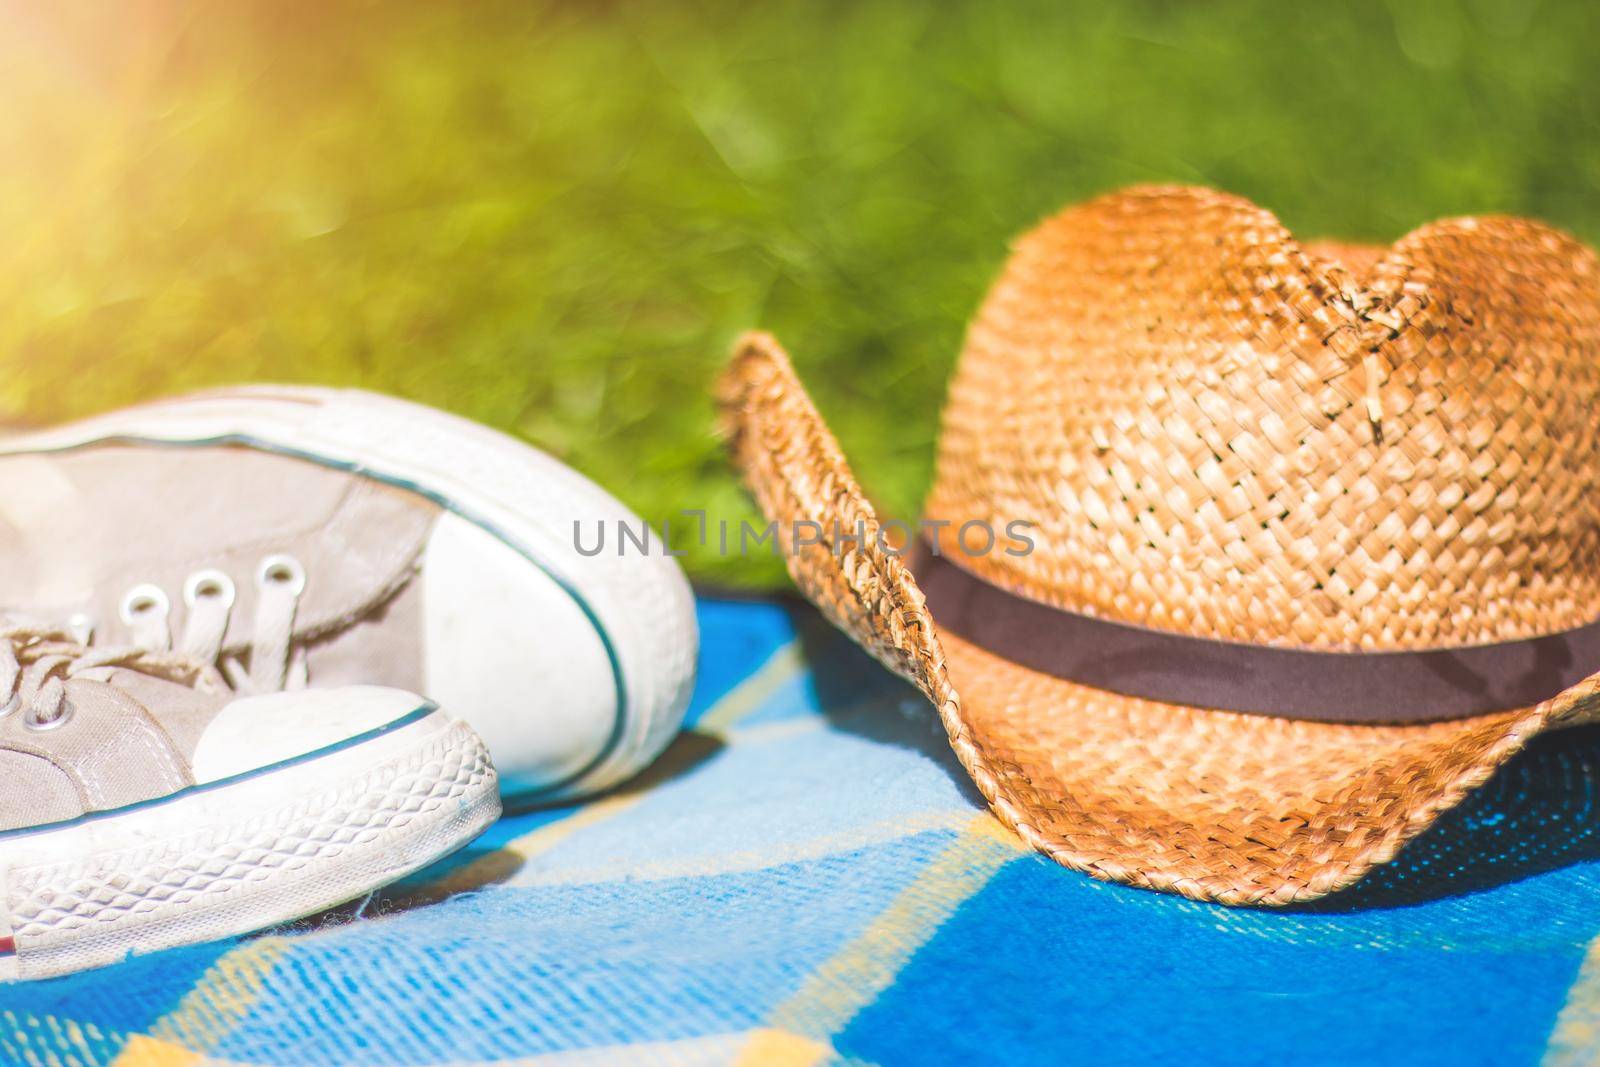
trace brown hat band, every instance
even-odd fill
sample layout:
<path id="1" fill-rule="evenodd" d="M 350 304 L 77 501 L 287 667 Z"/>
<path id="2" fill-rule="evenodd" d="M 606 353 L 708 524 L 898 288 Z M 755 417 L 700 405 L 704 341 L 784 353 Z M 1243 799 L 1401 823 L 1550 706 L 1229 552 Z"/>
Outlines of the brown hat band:
<path id="1" fill-rule="evenodd" d="M 1600 671 L 1600 621 L 1567 631 L 1524 640 L 1459 648 L 1388 652 L 1345 652 L 1282 648 L 1195 637 L 1086 616 L 1032 600 L 990 584 L 919 542 L 910 553 L 909 564 L 939 627 L 1023 667 L 1089 687 L 1156 702 L 1308 720 L 1348 723 L 1419 722 L 1467 717 L 1538 704 Z"/>

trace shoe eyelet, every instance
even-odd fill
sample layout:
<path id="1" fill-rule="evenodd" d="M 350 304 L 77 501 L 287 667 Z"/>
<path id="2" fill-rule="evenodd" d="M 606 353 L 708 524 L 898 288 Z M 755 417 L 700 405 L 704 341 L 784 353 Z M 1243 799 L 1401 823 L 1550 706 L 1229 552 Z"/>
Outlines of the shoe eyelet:
<path id="1" fill-rule="evenodd" d="M 119 608 L 119 616 L 124 624 L 131 626 L 138 619 L 154 615 L 164 618 L 170 613 L 170 601 L 166 594 L 160 587 L 150 584 L 141 584 L 129 590 L 124 596 Z"/>
<path id="2" fill-rule="evenodd" d="M 200 600 L 216 600 L 226 608 L 232 606 L 236 598 L 236 588 L 231 578 L 223 572 L 213 569 L 207 569 L 193 573 L 186 579 L 183 589 L 183 599 L 188 608 L 193 609 Z"/>
<path id="3" fill-rule="evenodd" d="M 259 587 L 278 586 L 286 586 L 291 595 L 298 596 L 304 590 L 306 583 L 306 573 L 301 563 L 290 555 L 276 554 L 265 558 L 258 565 L 256 580 Z"/>
<path id="4" fill-rule="evenodd" d="M 23 714 L 22 725 L 27 729 L 34 732 L 48 732 L 59 728 L 67 723 L 73 716 L 73 710 L 70 704 L 64 704 L 61 712 L 52 719 L 42 722 L 36 719 L 30 714 Z"/>

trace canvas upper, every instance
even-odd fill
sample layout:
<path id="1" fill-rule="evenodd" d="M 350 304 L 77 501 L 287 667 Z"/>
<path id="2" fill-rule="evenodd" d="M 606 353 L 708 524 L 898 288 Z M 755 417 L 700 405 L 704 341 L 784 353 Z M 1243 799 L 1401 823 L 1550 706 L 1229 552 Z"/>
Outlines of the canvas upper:
<path id="1" fill-rule="evenodd" d="M 397 690 L 366 687 L 240 695 L 215 667 L 186 655 L 127 646 L 86 647 L 60 631 L 15 626 L 0 633 L 0 831 L 38 827 L 163 797 L 200 782 L 217 781 L 297 757 L 386 724 L 425 704 L 420 698 Z M 291 717 L 300 726 L 291 735 L 277 725 Z"/>
<path id="2" fill-rule="evenodd" d="M 372 682 L 417 691 L 424 681 L 418 565 L 441 508 L 420 496 L 358 475 L 270 452 L 234 446 L 175 447 L 108 445 L 50 454 L 0 457 L 0 616 L 92 633 L 95 644 L 139 643 L 170 646 L 249 667 L 258 629 L 275 620 L 273 599 L 291 606 L 292 668 L 319 686 Z M 232 587 L 216 657 L 207 655 L 219 638 L 202 632 L 210 598 L 224 597 Z"/>

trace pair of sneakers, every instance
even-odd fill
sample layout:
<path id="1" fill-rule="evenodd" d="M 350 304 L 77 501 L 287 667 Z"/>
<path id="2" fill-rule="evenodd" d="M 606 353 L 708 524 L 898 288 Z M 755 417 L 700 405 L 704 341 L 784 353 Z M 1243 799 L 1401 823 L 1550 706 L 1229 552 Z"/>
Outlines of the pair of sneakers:
<path id="1" fill-rule="evenodd" d="M 464 844 L 496 818 L 502 805 L 575 797 L 614 785 L 646 765 L 678 730 L 692 683 L 697 641 L 691 595 L 676 562 L 659 554 L 580 551 L 575 524 L 637 523 L 619 503 L 572 470 L 508 437 L 434 410 L 371 394 L 297 387 L 249 387 L 205 393 L 0 441 L 0 981 L 48 976 L 111 962 L 130 954 L 247 932 L 322 910 L 404 876 Z"/>

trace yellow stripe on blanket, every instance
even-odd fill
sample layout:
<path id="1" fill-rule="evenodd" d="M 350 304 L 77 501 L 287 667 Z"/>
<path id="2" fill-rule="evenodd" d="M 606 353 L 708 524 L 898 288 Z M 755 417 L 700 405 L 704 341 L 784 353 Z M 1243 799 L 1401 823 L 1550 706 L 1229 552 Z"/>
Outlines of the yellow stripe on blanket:
<path id="1" fill-rule="evenodd" d="M 270 935 L 246 942 L 220 956 L 170 1012 L 155 1021 L 144 1036 L 132 1037 L 114 1063 L 116 1067 L 185 1067 L 210 1054 L 251 1010 L 266 985 L 268 977 L 290 943 L 290 939 Z"/>
<path id="2" fill-rule="evenodd" d="M 1600 938 L 1590 943 L 1577 976 L 1568 991 L 1566 1001 L 1555 1021 L 1542 1061 L 1543 1067 L 1578 1067 L 1595 1063 L 1596 1047 L 1600 1042 Z"/>
<path id="3" fill-rule="evenodd" d="M 790 1036 L 802 1044 L 784 1044 L 789 1056 L 783 1062 L 813 1064 L 831 1058 L 831 1038 L 841 1032 L 859 1012 L 892 985 L 899 972 L 961 904 L 979 892 L 1005 864 L 1026 850 L 1020 840 L 986 811 L 972 818 L 958 835 L 888 906 L 866 929 L 814 972 L 795 994 L 774 1009 L 764 1030 Z M 776 1047 L 768 1037 L 747 1045 L 741 1064 L 767 1063 L 763 1057 Z M 791 1055 L 804 1046 L 818 1051 L 810 1061 Z"/>

